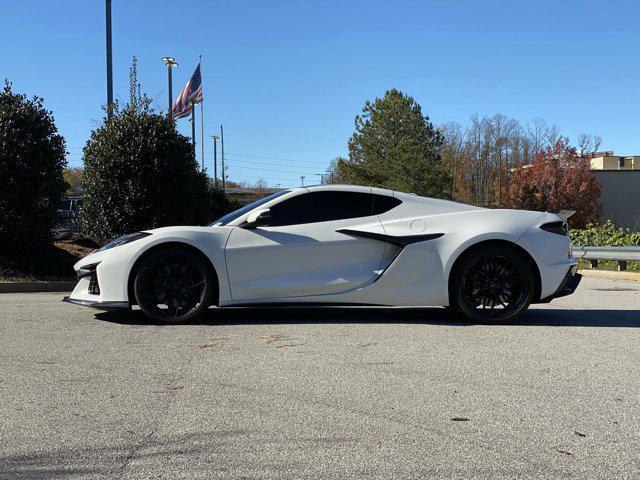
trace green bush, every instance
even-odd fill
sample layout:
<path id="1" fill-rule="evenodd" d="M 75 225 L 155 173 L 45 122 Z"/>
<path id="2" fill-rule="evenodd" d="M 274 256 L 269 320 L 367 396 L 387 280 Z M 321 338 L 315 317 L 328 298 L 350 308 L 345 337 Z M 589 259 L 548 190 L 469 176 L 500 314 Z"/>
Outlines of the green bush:
<path id="1" fill-rule="evenodd" d="M 21 250 L 49 246 L 52 241 L 51 230 L 55 223 L 57 209 L 65 188 L 63 169 L 66 164 L 66 150 L 64 138 L 58 134 L 52 113 L 44 108 L 44 99 L 36 97 L 29 99 L 23 94 L 13 93 L 10 82 L 6 81 L 4 88 L 0 95 L 0 250 Z"/>
<path id="2" fill-rule="evenodd" d="M 208 201 L 209 201 L 207 221 L 209 223 L 243 206 L 235 200 L 229 198 L 222 189 L 221 187 L 215 187 L 213 183 L 210 183 L 209 188 L 209 196 Z"/>
<path id="3" fill-rule="evenodd" d="M 222 211 L 226 210 L 225 197 L 209 186 L 206 175 L 199 170 L 189 138 L 178 133 L 172 120 L 152 109 L 146 98 L 130 101 L 122 110 L 115 104 L 111 119 L 105 119 L 102 125 L 91 133 L 91 137 L 84 148 L 84 201 L 81 211 L 81 224 L 86 234 L 103 237 L 111 237 L 129 232 L 171 225 L 203 225 L 213 220 Z"/>
<path id="4" fill-rule="evenodd" d="M 574 245 L 589 246 L 640 246 L 640 232 L 632 232 L 628 229 L 616 225 L 611 220 L 607 220 L 604 224 L 597 226 L 588 223 L 586 229 L 571 229 L 569 233 Z"/>

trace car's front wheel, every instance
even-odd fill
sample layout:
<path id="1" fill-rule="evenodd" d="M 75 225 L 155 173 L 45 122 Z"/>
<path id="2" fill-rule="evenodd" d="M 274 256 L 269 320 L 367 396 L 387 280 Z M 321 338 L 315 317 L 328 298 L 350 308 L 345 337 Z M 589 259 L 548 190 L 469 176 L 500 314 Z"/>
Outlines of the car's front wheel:
<path id="1" fill-rule="evenodd" d="M 202 314 L 211 304 L 215 283 L 213 275 L 205 260 L 195 253 L 183 248 L 171 247 L 154 251 L 144 258 L 138 268 L 134 281 L 134 291 L 137 303 L 145 314 L 156 321 L 171 323 L 177 323 L 192 319 Z"/>
<path id="2" fill-rule="evenodd" d="M 524 313 L 534 298 L 535 292 L 534 271 L 522 254 L 514 249 L 501 245 L 485 245 L 471 251 L 463 257 L 453 273 L 451 282 L 452 306 L 471 320 L 480 323 L 503 323 L 516 320 Z"/>

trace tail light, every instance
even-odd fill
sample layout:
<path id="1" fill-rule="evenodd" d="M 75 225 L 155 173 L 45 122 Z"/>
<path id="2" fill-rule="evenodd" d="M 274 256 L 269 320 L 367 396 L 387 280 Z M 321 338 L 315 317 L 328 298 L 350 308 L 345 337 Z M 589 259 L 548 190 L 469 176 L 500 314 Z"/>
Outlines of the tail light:
<path id="1" fill-rule="evenodd" d="M 540 226 L 540 228 L 548 232 L 564 236 L 568 236 L 568 231 L 567 224 L 563 221 L 558 221 L 554 222 L 546 223 Z"/>

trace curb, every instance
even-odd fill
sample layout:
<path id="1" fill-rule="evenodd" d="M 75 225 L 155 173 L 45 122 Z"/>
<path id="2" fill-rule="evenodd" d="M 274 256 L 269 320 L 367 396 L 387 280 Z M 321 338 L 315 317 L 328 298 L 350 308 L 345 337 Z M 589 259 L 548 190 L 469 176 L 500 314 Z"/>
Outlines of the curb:
<path id="1" fill-rule="evenodd" d="M 584 269 L 580 269 L 579 273 L 586 277 L 609 279 L 610 280 L 623 280 L 640 282 L 640 272 L 618 271 L 598 270 Z"/>
<path id="2" fill-rule="evenodd" d="M 77 282 L 54 281 L 48 282 L 42 281 L 44 282 L 0 282 L 0 293 L 16 293 L 39 292 L 71 292 L 74 288 Z"/>

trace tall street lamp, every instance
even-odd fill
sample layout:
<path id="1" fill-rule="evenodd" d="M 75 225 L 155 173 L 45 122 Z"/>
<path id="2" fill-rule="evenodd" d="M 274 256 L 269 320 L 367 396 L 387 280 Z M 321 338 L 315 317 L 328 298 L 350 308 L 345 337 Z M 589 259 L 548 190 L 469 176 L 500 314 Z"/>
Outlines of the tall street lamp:
<path id="1" fill-rule="evenodd" d="M 167 66 L 168 74 L 168 108 L 169 118 L 173 120 L 173 115 L 172 106 L 173 102 L 172 91 L 172 67 L 178 66 L 178 64 L 173 57 L 162 57 L 162 61 L 164 61 Z"/>
<path id="2" fill-rule="evenodd" d="M 113 100 L 113 90 L 112 55 L 112 30 L 111 7 L 111 0 L 105 0 L 106 26 L 106 52 L 107 74 L 107 117 L 111 118 L 112 114 Z"/>

